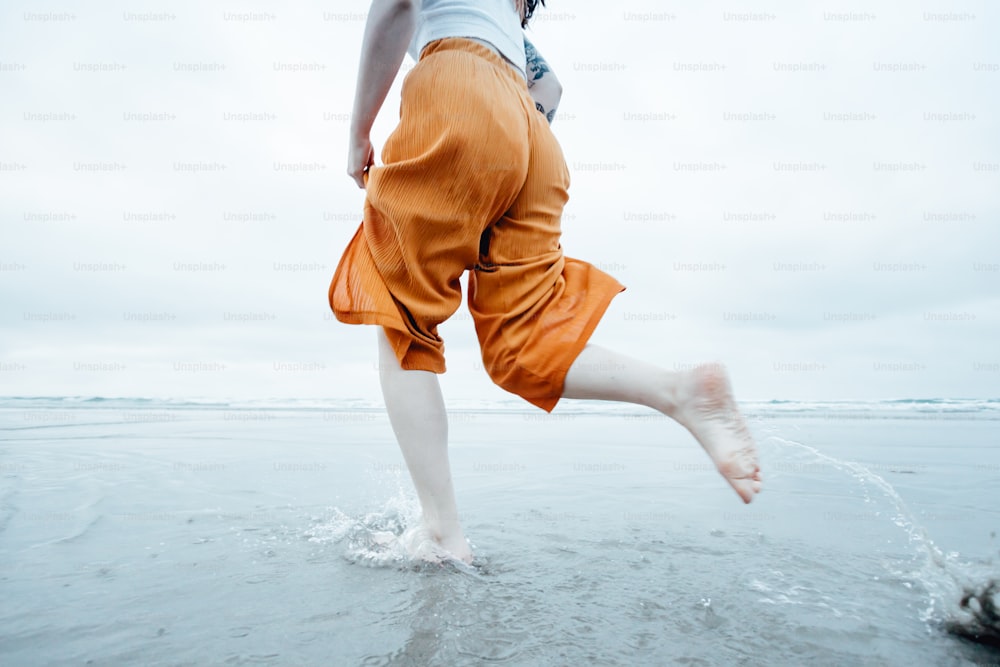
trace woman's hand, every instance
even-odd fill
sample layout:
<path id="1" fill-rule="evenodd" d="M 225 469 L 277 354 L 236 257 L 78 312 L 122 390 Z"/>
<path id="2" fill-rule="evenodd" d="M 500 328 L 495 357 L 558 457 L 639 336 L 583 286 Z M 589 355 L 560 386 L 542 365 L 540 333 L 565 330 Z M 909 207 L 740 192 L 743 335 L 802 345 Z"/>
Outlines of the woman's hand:
<path id="1" fill-rule="evenodd" d="M 374 151 L 369 139 L 371 129 L 399 69 L 415 29 L 416 8 L 414 0 L 372 0 L 369 12 L 364 35 L 349 138 L 348 174 L 363 190 L 366 186 L 363 176 L 374 163 Z"/>
<path id="2" fill-rule="evenodd" d="M 374 165 L 374 150 L 369 139 L 366 137 L 362 140 L 355 140 L 351 142 L 351 146 L 349 151 L 348 170 L 348 174 L 358 185 L 362 189 L 366 188 L 365 176 L 368 172 L 369 168 Z"/>

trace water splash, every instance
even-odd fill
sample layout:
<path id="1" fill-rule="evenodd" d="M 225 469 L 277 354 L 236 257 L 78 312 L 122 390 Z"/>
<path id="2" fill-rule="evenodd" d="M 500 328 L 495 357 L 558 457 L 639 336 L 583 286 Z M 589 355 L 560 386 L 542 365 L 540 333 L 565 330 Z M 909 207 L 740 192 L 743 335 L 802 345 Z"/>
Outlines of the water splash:
<path id="1" fill-rule="evenodd" d="M 950 620 L 944 624 L 945 629 L 958 636 L 980 643 L 1000 648 L 1000 610 L 997 605 L 997 598 L 1000 593 L 1000 583 L 992 579 L 988 584 L 978 589 L 967 589 L 961 601 L 961 607 L 969 612 L 972 618 L 964 621 Z"/>
<path id="2" fill-rule="evenodd" d="M 945 553 L 934 543 L 923 526 L 919 524 L 892 485 L 879 475 L 859 463 L 837 459 L 801 442 L 772 435 L 768 439 L 785 446 L 800 448 L 824 463 L 851 475 L 864 487 L 865 503 L 872 502 L 867 486 L 872 485 L 892 504 L 891 523 L 906 532 L 909 544 L 923 557 L 917 572 L 911 574 L 925 589 L 929 595 L 928 606 L 920 618 L 930 626 L 938 626 L 955 635 L 981 643 L 1000 646 L 1000 614 L 997 609 L 996 600 L 1000 585 L 983 572 L 974 572 L 970 564 L 960 562 L 958 553 Z M 988 579 L 986 585 L 972 582 Z"/>
<path id="3" fill-rule="evenodd" d="M 333 508 L 331 517 L 318 521 L 306 534 L 306 538 L 312 543 L 345 543 L 344 557 L 350 562 L 371 567 L 404 567 L 413 569 L 438 568 L 444 564 L 462 571 L 476 572 L 471 567 L 456 559 L 439 545 L 422 524 L 419 503 L 416 498 L 399 489 L 395 495 L 389 498 L 380 510 L 353 517 L 338 508 Z"/>

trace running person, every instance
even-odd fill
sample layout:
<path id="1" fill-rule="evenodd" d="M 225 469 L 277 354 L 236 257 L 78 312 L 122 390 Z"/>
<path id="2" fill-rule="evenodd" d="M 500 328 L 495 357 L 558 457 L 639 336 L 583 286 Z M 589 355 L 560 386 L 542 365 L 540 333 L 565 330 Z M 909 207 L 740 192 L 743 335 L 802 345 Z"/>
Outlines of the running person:
<path id="1" fill-rule="evenodd" d="M 437 374 L 445 371 L 444 346 L 436 327 L 456 311 L 462 299 L 459 279 L 468 270 L 468 300 L 487 372 L 497 385 L 550 412 L 561 398 L 612 400 L 645 405 L 675 419 L 692 433 L 742 500 L 749 503 L 761 487 L 755 444 L 735 403 L 725 370 L 710 363 L 685 372 L 672 371 L 587 343 L 613 297 L 625 289 L 616 279 L 586 262 L 564 256 L 560 242 L 560 216 L 568 197 L 569 171 L 549 124 L 558 98 L 558 86 L 542 86 L 548 69 L 522 33 L 538 0 L 372 0 L 365 32 L 350 134 L 348 173 L 366 192 L 363 221 L 344 252 L 329 288 L 329 303 L 339 321 L 377 325 L 380 379 L 388 414 L 421 503 L 423 528 L 452 557 L 471 563 L 472 554 L 458 519 L 448 456 L 448 422 Z M 402 81 L 400 122 L 382 150 L 382 166 L 376 166 L 369 132 L 408 50 L 419 61 Z"/>

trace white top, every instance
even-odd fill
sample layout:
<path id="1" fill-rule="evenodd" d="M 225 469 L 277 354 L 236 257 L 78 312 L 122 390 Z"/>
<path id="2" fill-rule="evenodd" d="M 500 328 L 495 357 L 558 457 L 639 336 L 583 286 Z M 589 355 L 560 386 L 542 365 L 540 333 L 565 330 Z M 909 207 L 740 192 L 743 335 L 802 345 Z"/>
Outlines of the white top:
<path id="1" fill-rule="evenodd" d="M 416 0 L 417 9 L 416 28 L 408 50 L 410 56 L 417 60 L 422 49 L 432 41 L 447 37 L 470 37 L 485 41 L 493 46 L 524 76 L 526 65 L 524 42 L 519 15 L 514 5 L 514 0 Z"/>

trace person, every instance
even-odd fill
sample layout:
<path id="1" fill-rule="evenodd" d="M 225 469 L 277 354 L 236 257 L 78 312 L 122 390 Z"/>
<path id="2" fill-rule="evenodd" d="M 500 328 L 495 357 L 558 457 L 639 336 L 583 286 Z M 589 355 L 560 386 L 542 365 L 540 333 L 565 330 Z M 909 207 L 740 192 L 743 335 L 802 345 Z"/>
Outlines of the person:
<path id="1" fill-rule="evenodd" d="M 459 520 L 448 454 L 448 420 L 437 375 L 445 371 L 444 346 L 436 327 L 456 311 L 462 300 L 460 278 L 468 271 L 468 300 L 487 373 L 497 385 L 550 412 L 561 398 L 623 401 L 651 407 L 685 425 L 743 501 L 749 503 L 762 487 L 755 443 L 736 405 L 726 370 L 715 363 L 676 373 L 588 342 L 613 297 L 625 289 L 616 279 L 588 263 L 562 254 L 559 219 L 568 197 L 569 173 L 561 149 L 549 126 L 561 87 L 541 84 L 552 73 L 522 33 L 539 0 L 372 0 L 364 35 L 349 139 L 348 174 L 366 192 L 363 219 L 342 255 L 329 287 L 329 305 L 340 322 L 376 325 L 381 389 L 391 424 L 419 498 L 423 530 L 446 557 L 470 563 L 473 556 Z M 382 148 L 382 165 L 376 165 L 369 133 L 407 51 L 418 61 L 402 83 L 399 123 Z"/>

